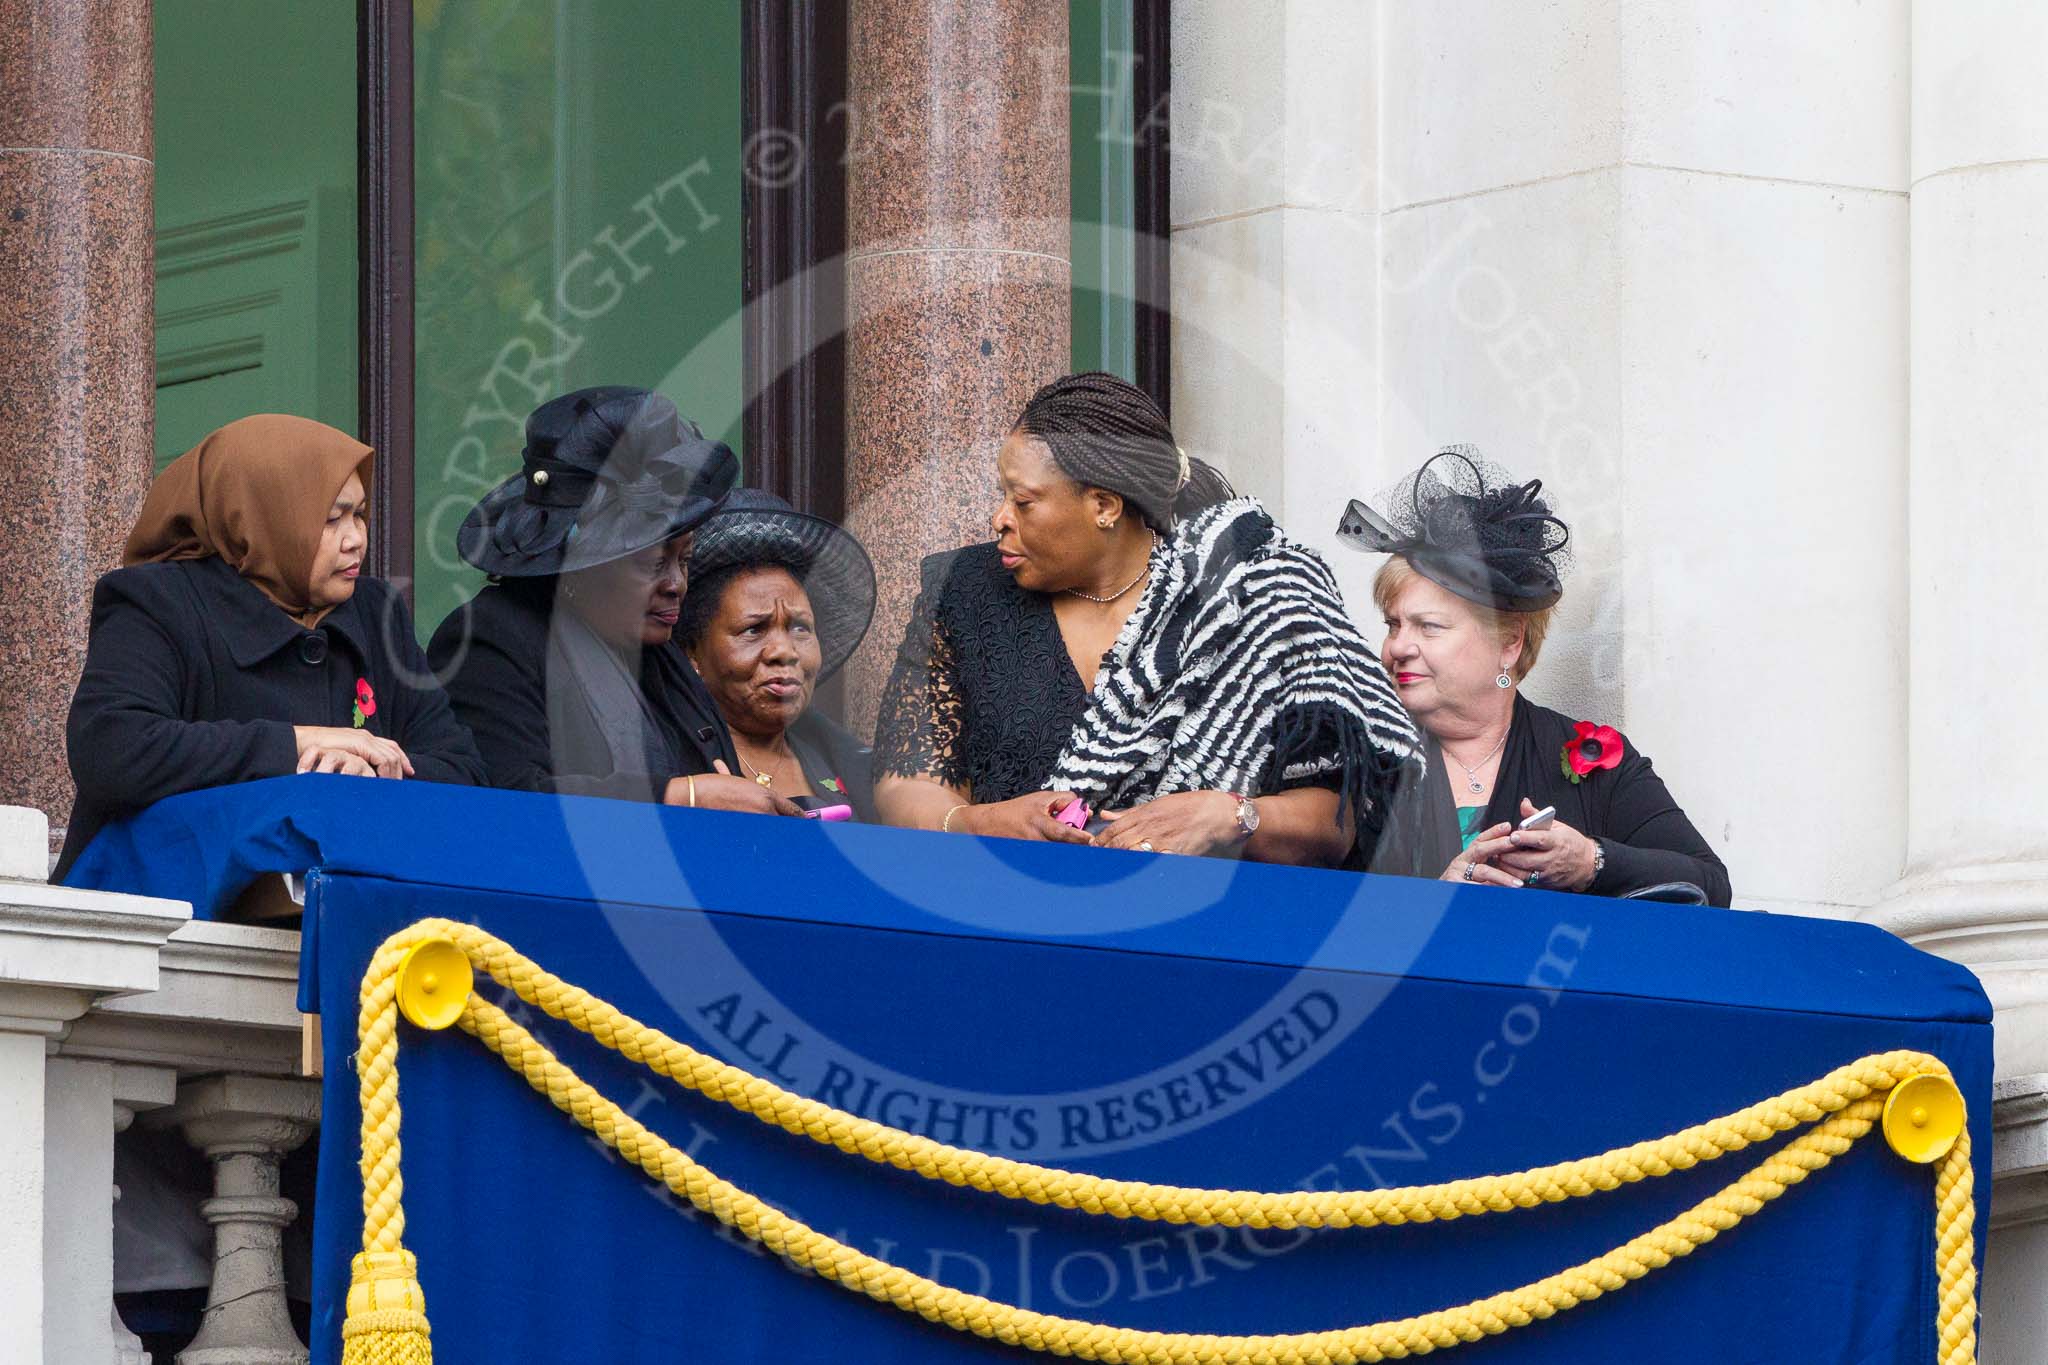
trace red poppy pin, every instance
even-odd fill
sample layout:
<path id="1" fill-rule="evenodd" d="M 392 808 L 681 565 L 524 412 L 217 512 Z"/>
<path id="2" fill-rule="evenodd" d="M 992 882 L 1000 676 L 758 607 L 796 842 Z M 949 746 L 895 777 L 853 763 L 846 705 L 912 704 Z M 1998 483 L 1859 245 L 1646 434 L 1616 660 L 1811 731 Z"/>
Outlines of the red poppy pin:
<path id="1" fill-rule="evenodd" d="M 1574 736 L 1563 746 L 1561 766 L 1563 773 L 1572 783 L 1577 784 L 1594 771 L 1615 768 L 1621 761 L 1626 750 L 1621 735 L 1612 727 L 1579 720 L 1575 725 Z"/>
<path id="2" fill-rule="evenodd" d="M 366 726 L 368 718 L 375 715 L 377 707 L 373 689 L 366 678 L 358 678 L 356 685 L 356 692 L 353 716 L 353 723 L 356 728 L 362 728 Z"/>

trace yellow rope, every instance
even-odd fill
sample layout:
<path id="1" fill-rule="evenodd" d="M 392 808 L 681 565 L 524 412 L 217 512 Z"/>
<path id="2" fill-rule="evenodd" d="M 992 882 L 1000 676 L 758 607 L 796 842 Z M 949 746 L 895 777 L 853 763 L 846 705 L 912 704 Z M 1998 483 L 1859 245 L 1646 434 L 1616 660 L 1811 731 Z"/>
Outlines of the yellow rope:
<path id="1" fill-rule="evenodd" d="M 1397 1190 L 1263 1193 L 1150 1185 L 1040 1167 L 939 1144 L 802 1098 L 677 1042 L 544 971 L 492 934 L 449 920 L 425 920 L 387 939 L 364 976 L 359 1023 L 365 1229 L 344 1337 L 344 1365 L 426 1361 L 426 1317 L 402 1242 L 396 1063 L 396 973 L 407 947 L 429 937 L 449 937 L 484 972 L 533 1005 L 631 1059 L 747 1114 L 869 1160 L 1007 1197 L 1119 1217 L 1251 1227 L 1345 1227 L 1445 1219 L 1560 1201 L 1691 1167 L 1804 1125 L 1814 1125 L 1718 1193 L 1620 1248 L 1527 1286 L 1422 1316 L 1327 1332 L 1259 1338 L 1144 1332 L 1039 1314 L 964 1293 L 858 1252 L 776 1211 L 652 1133 L 576 1076 L 502 1010 L 473 994 L 458 1021 L 567 1115 L 682 1197 L 803 1268 L 938 1323 L 1033 1349 L 1111 1362 L 1254 1362 L 1275 1365 L 1382 1360 L 1427 1352 L 1525 1325 L 1619 1288 L 1730 1229 L 1866 1135 L 1882 1110 L 1881 1093 L 1914 1073 L 1949 1074 L 1939 1059 L 1912 1051 L 1875 1055 L 1721 1119 L 1592 1157 L 1514 1173 Z M 1974 1206 L 1967 1131 L 1943 1160 L 1936 1183 L 1939 1365 L 1973 1365 L 1975 1358 Z"/>

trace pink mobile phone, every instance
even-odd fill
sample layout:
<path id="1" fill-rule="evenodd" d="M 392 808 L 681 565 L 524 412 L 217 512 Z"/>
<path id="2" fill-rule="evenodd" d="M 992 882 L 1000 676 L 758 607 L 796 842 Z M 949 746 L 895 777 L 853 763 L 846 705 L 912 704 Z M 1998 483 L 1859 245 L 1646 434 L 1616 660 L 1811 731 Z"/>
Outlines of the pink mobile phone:
<path id="1" fill-rule="evenodd" d="M 1068 803 L 1054 818 L 1058 822 L 1078 830 L 1086 830 L 1090 820 L 1090 809 L 1084 800 L 1077 798 Z"/>
<path id="2" fill-rule="evenodd" d="M 804 810 L 803 818 L 832 822 L 851 821 L 853 812 L 851 806 L 844 803 Z"/>

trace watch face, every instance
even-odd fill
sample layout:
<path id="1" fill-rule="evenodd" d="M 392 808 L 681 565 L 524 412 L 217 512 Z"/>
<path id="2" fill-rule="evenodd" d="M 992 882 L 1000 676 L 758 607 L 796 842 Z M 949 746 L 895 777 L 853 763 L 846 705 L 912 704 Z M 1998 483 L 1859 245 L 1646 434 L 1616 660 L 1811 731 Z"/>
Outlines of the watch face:
<path id="1" fill-rule="evenodd" d="M 1254 801 L 1248 797 L 1240 801 L 1238 812 L 1238 821 L 1245 835 L 1250 836 L 1258 830 L 1260 823 L 1260 813 Z"/>

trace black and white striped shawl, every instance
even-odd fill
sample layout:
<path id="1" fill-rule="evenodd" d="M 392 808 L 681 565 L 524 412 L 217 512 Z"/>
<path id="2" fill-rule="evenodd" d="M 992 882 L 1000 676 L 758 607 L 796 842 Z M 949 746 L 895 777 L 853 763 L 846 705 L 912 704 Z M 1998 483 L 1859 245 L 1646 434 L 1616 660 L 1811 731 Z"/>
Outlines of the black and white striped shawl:
<path id="1" fill-rule="evenodd" d="M 1287 538 L 1255 499 L 1237 497 L 1186 519 L 1152 551 L 1150 582 L 1103 663 L 1103 670 L 1046 786 L 1079 793 L 1095 805 L 1119 808 L 1176 791 L 1222 790 L 1261 795 L 1309 784 L 1338 787 L 1366 836 L 1378 835 L 1395 792 L 1422 776 L 1422 742 L 1381 665 L 1348 615 L 1331 572 L 1318 553 Z"/>

